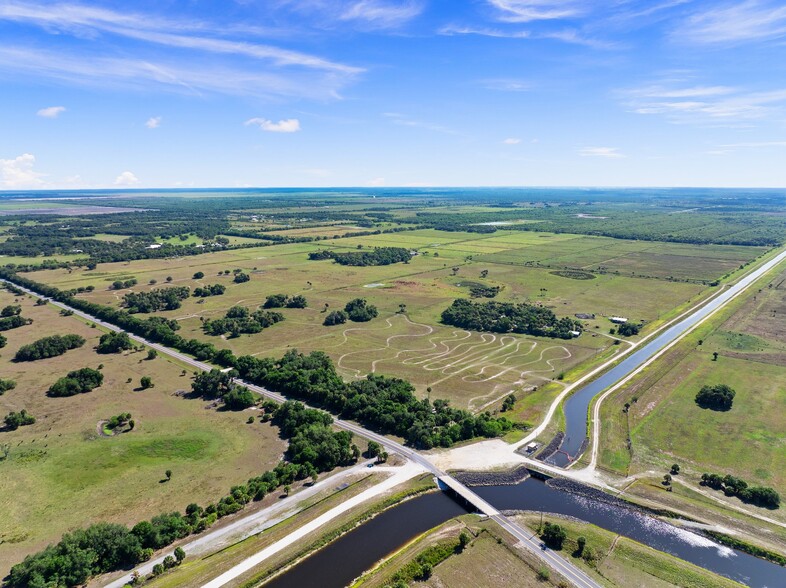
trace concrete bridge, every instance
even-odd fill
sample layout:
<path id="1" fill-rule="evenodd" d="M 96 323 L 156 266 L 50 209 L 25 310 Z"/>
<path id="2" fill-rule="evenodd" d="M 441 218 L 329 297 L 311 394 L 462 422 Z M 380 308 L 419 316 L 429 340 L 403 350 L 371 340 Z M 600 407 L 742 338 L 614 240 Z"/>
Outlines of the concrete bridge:
<path id="1" fill-rule="evenodd" d="M 451 476 L 447 475 L 443 475 L 436 478 L 438 485 L 441 490 L 451 492 L 462 501 L 479 512 L 490 517 L 495 517 L 499 515 L 499 511 L 492 506 L 471 490 Z"/>

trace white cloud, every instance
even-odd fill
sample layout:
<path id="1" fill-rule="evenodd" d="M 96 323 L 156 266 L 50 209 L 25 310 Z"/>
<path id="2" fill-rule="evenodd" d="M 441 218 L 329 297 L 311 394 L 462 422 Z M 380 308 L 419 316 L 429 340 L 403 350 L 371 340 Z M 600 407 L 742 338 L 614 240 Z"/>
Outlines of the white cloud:
<path id="1" fill-rule="evenodd" d="M 458 135 L 459 133 L 452 129 L 439 125 L 410 118 L 406 115 L 394 112 L 387 112 L 382 114 L 396 125 L 417 128 L 421 128 L 440 133 L 452 135 Z"/>
<path id="2" fill-rule="evenodd" d="M 113 183 L 115 186 L 124 187 L 129 187 L 139 184 L 139 179 L 132 172 L 128 171 L 124 171 L 117 177 Z"/>
<path id="3" fill-rule="evenodd" d="M 498 11 L 500 20 L 508 22 L 526 22 L 544 20 L 562 19 L 581 15 L 584 11 L 581 3 L 574 0 L 487 0 Z"/>
<path id="4" fill-rule="evenodd" d="M 41 27 L 47 33 L 75 36 L 81 41 L 78 47 L 49 52 L 35 47 L 18 44 L 0 47 L 0 69 L 31 77 L 42 77 L 79 84 L 135 86 L 149 87 L 152 82 L 198 94 L 202 89 L 238 95 L 311 97 L 321 99 L 338 97 L 338 91 L 364 70 L 315 55 L 246 40 L 250 29 L 231 25 L 167 19 L 152 13 L 119 12 L 69 3 L 44 5 L 8 0 L 0 4 L 0 20 Z M 140 41 L 131 45 L 124 43 L 122 52 L 114 51 L 116 36 Z M 161 51 L 156 45 L 182 51 Z M 239 56 L 247 59 L 220 59 L 224 56 Z M 241 34 L 237 40 L 225 37 Z M 151 60 L 151 51 L 160 58 Z M 223 38 L 213 36 L 220 30 Z"/>
<path id="5" fill-rule="evenodd" d="M 400 26 L 422 13 L 422 6 L 416 2 L 394 3 L 384 2 L 377 0 L 360 0 L 351 4 L 340 16 L 340 20 L 351 21 L 362 21 L 377 28 L 392 28 Z"/>
<path id="6" fill-rule="evenodd" d="M 386 181 L 384 177 L 379 177 L 369 180 L 366 184 L 367 186 L 372 187 L 380 187 L 385 185 Z"/>
<path id="7" fill-rule="evenodd" d="M 36 189 L 45 187 L 45 182 L 41 179 L 44 174 L 34 171 L 35 158 L 33 154 L 26 153 L 13 159 L 0 159 L 0 187 L 11 189 Z"/>
<path id="8" fill-rule="evenodd" d="M 522 142 L 521 141 L 521 140 L 517 138 L 506 138 L 503 142 L 504 144 L 509 145 L 516 145 Z"/>
<path id="9" fill-rule="evenodd" d="M 498 79 L 491 79 L 481 80 L 479 83 L 487 89 L 500 91 L 517 92 L 524 92 L 532 89 L 532 85 L 529 81 L 516 79 L 504 78 L 500 78 Z"/>
<path id="10" fill-rule="evenodd" d="M 287 119 L 279 120 L 277 123 L 267 119 L 261 118 L 253 118 L 248 120 L 243 124 L 248 125 L 256 125 L 260 127 L 260 129 L 268 132 L 287 133 L 293 133 L 301 130 L 299 119 Z"/>
<path id="11" fill-rule="evenodd" d="M 786 6 L 781 2 L 764 2 L 756 0 L 749 0 L 732 4 L 728 4 L 722 7 L 714 7 L 694 15 L 673 32 L 674 39 L 705 44 L 730 43 L 738 43 L 773 39 L 786 36 Z"/>
<path id="12" fill-rule="evenodd" d="M 750 124 L 755 121 L 782 117 L 783 108 L 786 104 L 786 88 L 782 88 L 763 92 L 751 92 L 744 89 L 726 86 L 713 86 L 667 87 L 655 85 L 627 91 L 623 93 L 628 107 L 635 113 L 647 115 L 663 115 L 671 122 L 681 124 L 696 124 L 737 127 Z"/>
<path id="13" fill-rule="evenodd" d="M 755 149 L 778 148 L 782 148 L 786 147 L 786 141 L 761 141 L 759 142 L 744 142 L 720 145 L 719 147 L 725 150 L 738 149 Z"/>
<path id="14" fill-rule="evenodd" d="M 463 35 L 471 35 L 484 36 L 498 38 L 511 38 L 522 39 L 531 37 L 530 31 L 508 31 L 497 29 L 484 27 L 480 28 L 468 26 L 447 25 L 438 30 L 438 34 L 446 36 Z"/>
<path id="15" fill-rule="evenodd" d="M 0 70 L 10 71 L 20 76 L 39 76 L 80 85 L 96 86 L 104 89 L 109 87 L 150 89 L 151 83 L 159 85 L 168 90 L 201 96 L 203 90 L 233 95 L 248 95 L 258 97 L 305 97 L 317 99 L 336 98 L 339 90 L 346 82 L 348 78 L 329 72 L 318 75 L 310 71 L 280 71 L 259 69 L 248 71 L 231 66 L 182 64 L 175 62 L 156 62 L 149 59 L 92 57 L 87 59 L 75 54 L 6 47 L 0 47 Z"/>
<path id="16" fill-rule="evenodd" d="M 159 116 L 157 117 L 151 117 L 146 121 L 145 126 L 149 129 L 155 129 L 159 127 L 161 123 L 162 119 L 163 118 Z"/>
<path id="17" fill-rule="evenodd" d="M 37 115 L 41 117 L 48 118 L 57 118 L 62 112 L 66 111 L 66 108 L 62 106 L 53 106 L 49 107 L 43 108 L 37 111 Z"/>
<path id="18" fill-rule="evenodd" d="M 583 157 L 599 157 L 609 159 L 616 159 L 625 158 L 624 154 L 620 153 L 618 148 L 614 147 L 586 147 L 579 150 L 579 154 Z"/>

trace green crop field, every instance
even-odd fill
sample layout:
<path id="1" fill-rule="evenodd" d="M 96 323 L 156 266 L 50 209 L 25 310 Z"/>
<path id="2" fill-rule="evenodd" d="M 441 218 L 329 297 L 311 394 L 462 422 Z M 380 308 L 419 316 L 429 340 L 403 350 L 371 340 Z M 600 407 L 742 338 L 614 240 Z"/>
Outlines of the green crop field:
<path id="1" fill-rule="evenodd" d="M 0 446 L 7 445 L 9 453 L 0 466 L 0 575 L 27 554 L 58 540 L 65 531 L 102 520 L 131 524 L 169 510 L 182 510 L 189 502 L 209 503 L 225 495 L 230 487 L 266 470 L 278 461 L 285 446 L 272 426 L 259 424 L 245 425 L 247 414 L 204 409 L 207 403 L 175 395 L 180 390 L 190 390 L 191 372 L 181 376 L 182 367 L 162 357 L 146 361 L 144 352 L 100 355 L 93 350 L 102 332 L 73 317 L 62 317 L 53 306 L 35 306 L 32 299 L 21 298 L 22 316 L 34 319 L 33 324 L 4 332 L 9 344 L 0 351 L 0 376 L 16 380 L 17 387 L 0 396 L 0 417 L 24 408 L 37 419 L 36 423 L 13 431 L 0 431 Z M 18 347 L 46 335 L 76 333 L 88 340 L 84 346 L 58 357 L 27 363 L 11 362 Z M 46 397 L 49 386 L 69 371 L 84 367 L 96 368 L 103 363 L 104 384 L 88 393 L 66 398 Z M 99 421 L 130 411 L 136 425 L 133 431 L 107 438 L 100 435 Z M 156 387 L 142 391 L 138 389 L 141 376 L 149 375 Z M 0 290 L 0 307 L 13 303 L 16 297 Z M 174 471 L 170 482 L 161 483 L 166 469 Z"/>

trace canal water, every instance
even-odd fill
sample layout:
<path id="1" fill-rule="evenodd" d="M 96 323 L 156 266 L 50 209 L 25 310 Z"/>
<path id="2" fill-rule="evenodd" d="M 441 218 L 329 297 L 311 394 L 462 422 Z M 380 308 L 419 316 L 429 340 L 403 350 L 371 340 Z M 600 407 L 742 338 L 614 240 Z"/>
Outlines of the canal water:
<path id="1" fill-rule="evenodd" d="M 558 452 L 548 459 L 549 463 L 563 467 L 567 465 L 571 458 L 575 458 L 587 436 L 588 411 L 592 399 L 601 392 L 626 376 L 644 363 L 659 350 L 680 335 L 690 329 L 785 258 L 786 253 L 781 253 L 751 274 L 741 279 L 734 285 L 714 298 L 696 312 L 669 328 L 639 349 L 628 356 L 613 368 L 577 391 L 568 398 L 564 405 L 565 423 L 565 436 Z"/>
<path id="2" fill-rule="evenodd" d="M 498 509 L 541 511 L 567 515 L 586 521 L 755 588 L 780 588 L 786 585 L 786 568 L 720 545 L 702 536 L 674 526 L 634 510 L 602 502 L 560 489 L 552 488 L 539 479 L 530 478 L 517 485 L 477 487 L 473 490 Z M 410 500 L 381 514 L 350 532 L 270 582 L 264 588 L 343 588 L 380 560 L 424 531 L 466 511 L 444 493 L 431 493 Z"/>
<path id="3" fill-rule="evenodd" d="M 786 586 L 786 568 L 737 550 L 722 546 L 700 535 L 662 521 L 633 509 L 606 503 L 570 492 L 550 487 L 544 482 L 535 478 L 529 478 L 522 483 L 511 486 L 475 487 L 474 491 L 499 510 L 526 510 L 556 513 L 571 516 L 632 539 L 658 550 L 671 554 L 696 565 L 755 588 L 780 588 Z"/>
<path id="4" fill-rule="evenodd" d="M 433 492 L 409 500 L 374 517 L 266 584 L 264 588 L 343 588 L 379 561 L 418 535 L 458 515 L 466 514 L 466 510 L 446 494 L 439 492 Z"/>

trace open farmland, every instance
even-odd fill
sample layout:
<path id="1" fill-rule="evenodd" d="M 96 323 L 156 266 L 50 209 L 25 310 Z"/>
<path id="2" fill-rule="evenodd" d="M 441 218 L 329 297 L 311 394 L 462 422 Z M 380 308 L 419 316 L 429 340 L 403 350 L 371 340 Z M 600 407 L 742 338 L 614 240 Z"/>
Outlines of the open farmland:
<path id="1" fill-rule="evenodd" d="M 145 352 L 99 355 L 93 350 L 102 332 L 73 317 L 62 317 L 53 306 L 35 306 L 32 299 L 19 298 L 0 290 L 0 307 L 20 301 L 23 317 L 33 318 L 33 324 L 3 332 L 9 342 L 0 352 L 0 376 L 16 381 L 16 388 L 0 396 L 1 417 L 10 412 L 25 409 L 37 419 L 35 424 L 12 431 L 0 431 L 0 444 L 9 446 L 9 455 L 0 465 L 0 574 L 28 554 L 58 540 L 64 532 L 102 520 L 131 524 L 165 511 L 182 509 L 190 502 L 210 503 L 225 495 L 229 488 L 277 464 L 285 445 L 271 425 L 245 425 L 247 414 L 208 410 L 206 402 L 177 396 L 176 391 L 191 389 L 190 371 L 183 375 L 181 366 L 162 357 L 147 361 Z M 46 335 L 76 333 L 88 340 L 84 346 L 60 356 L 28 363 L 12 363 L 16 349 Z M 50 385 L 70 371 L 84 367 L 96 368 L 103 363 L 104 384 L 88 393 L 65 398 L 50 398 L 45 394 Z M 111 437 L 103 437 L 99 422 L 123 412 L 130 412 L 135 422 L 134 430 Z M 155 388 L 139 390 L 141 376 L 151 376 Z M 174 472 L 170 482 L 161 483 L 167 468 Z"/>
<path id="2" fill-rule="evenodd" d="M 333 359 L 348 380 L 373 372 L 400 376 L 413 382 L 423 397 L 431 386 L 433 396 L 451 399 L 455 405 L 476 410 L 497 408 L 502 398 L 510 392 L 522 396 L 547 382 L 556 382 L 557 376 L 602 353 L 615 342 L 606 335 L 611 324 L 602 316 L 621 315 L 649 324 L 701 295 L 705 288 L 695 279 L 684 281 L 601 272 L 589 272 L 593 263 L 609 264 L 608 258 L 672 247 L 681 249 L 660 271 L 691 273 L 699 258 L 705 280 L 715 279 L 759 254 L 760 249 L 724 246 L 699 246 L 628 242 L 608 238 L 498 231 L 492 234 L 423 230 L 335 239 L 318 243 L 296 243 L 210 253 L 192 257 L 102 264 L 97 270 L 63 269 L 33 272 L 31 278 L 65 289 L 94 286 L 95 292 L 79 294 L 92 301 L 119 307 L 127 290 L 109 290 L 113 281 L 138 280 L 131 290 L 139 292 L 170 285 L 196 287 L 222 283 L 227 289 L 225 295 L 186 299 L 180 309 L 158 313 L 179 322 L 182 336 L 210 341 L 217 347 L 231 349 L 236 355 L 279 356 L 291 348 L 326 351 Z M 597 314 L 597 319 L 587 321 L 587 334 L 570 341 L 475 333 L 442 326 L 439 315 L 455 299 L 469 296 L 472 286 L 500 287 L 497 301 L 538 303 L 551 308 L 559 317 L 582 313 Z M 256 309 L 270 294 L 304 295 L 310 305 L 305 309 L 280 309 L 286 320 L 256 334 L 230 338 L 207 336 L 202 329 L 202 320 L 221 318 L 234 304 Z M 306 253 L 327 247 L 335 251 L 360 251 L 387 246 L 405 247 L 418 252 L 409 263 L 365 267 L 341 266 L 329 260 L 310 261 Z M 365 298 L 380 309 L 379 317 L 367 323 L 351 323 L 327 328 L 321 324 L 327 312 L 342 308 L 351 298 Z M 237 284 L 233 281 L 234 269 L 248 273 L 251 281 Z M 496 255 L 507 255 L 517 263 L 488 262 Z M 558 264 L 537 256 L 550 247 Z M 580 269 L 578 279 L 564 267 Z M 581 256 L 580 263 L 569 263 L 569 256 Z M 197 271 L 205 274 L 201 279 L 192 278 Z M 708 270 L 705 259 L 716 260 Z"/>
<path id="3" fill-rule="evenodd" d="M 658 363 L 617 393 L 605 408 L 601 458 L 605 466 L 621 472 L 633 474 L 657 468 L 668 468 L 671 463 L 680 463 L 686 480 L 697 488 L 698 477 L 705 472 L 728 473 L 746 480 L 750 485 L 770 486 L 782 493 L 786 490 L 786 439 L 783 434 L 783 407 L 786 402 L 786 308 L 783 303 L 786 274 L 781 271 L 759 281 L 747 294 L 678 345 Z M 725 383 L 736 391 L 731 411 L 716 411 L 699 408 L 694 399 L 702 385 Z M 619 407 L 634 396 L 638 399 L 626 415 Z M 629 426 L 633 450 L 627 451 L 624 444 Z M 779 510 L 767 515 L 783 519 Z M 743 505 L 736 499 L 727 499 L 736 506 Z"/>

